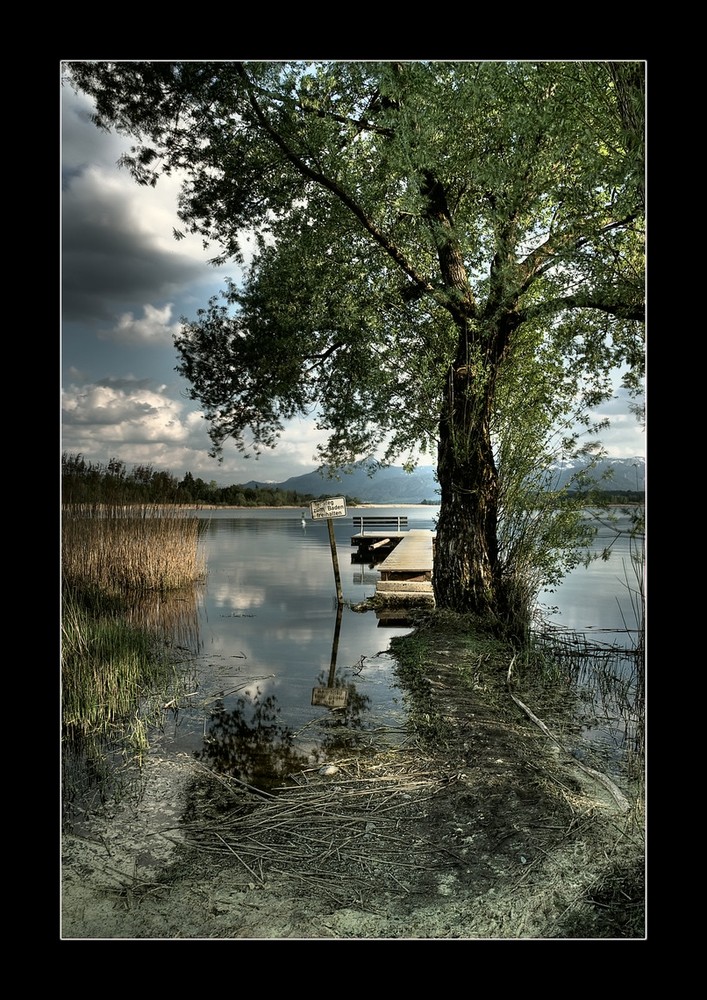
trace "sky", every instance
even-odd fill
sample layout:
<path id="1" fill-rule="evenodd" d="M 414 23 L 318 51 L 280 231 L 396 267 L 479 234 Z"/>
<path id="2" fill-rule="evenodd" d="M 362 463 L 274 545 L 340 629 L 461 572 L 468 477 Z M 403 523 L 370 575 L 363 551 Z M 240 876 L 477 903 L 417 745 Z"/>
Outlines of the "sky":
<path id="1" fill-rule="evenodd" d="M 130 143 L 122 137 L 100 131 L 90 122 L 91 100 L 66 86 L 61 86 L 61 450 L 102 466 L 117 458 L 131 471 L 136 464 L 169 472 L 181 481 L 186 473 L 221 486 L 252 481 L 279 482 L 317 469 L 316 445 L 324 440 L 313 418 L 293 421 L 287 426 L 274 451 L 266 450 L 259 459 L 245 457 L 230 443 L 225 444 L 223 463 L 209 456 L 208 428 L 197 403 L 188 399 L 189 384 L 174 370 L 179 360 L 173 341 L 183 315 L 189 319 L 225 286 L 225 278 L 239 279 L 236 264 L 216 268 L 207 262 L 216 252 L 203 249 L 200 237 L 188 236 L 177 243 L 172 229 L 182 227 L 177 217 L 178 177 L 160 179 L 155 188 L 140 188 L 117 162 Z M 629 410 L 626 398 L 620 394 L 594 415 L 609 418 L 612 427 L 600 437 L 610 456 L 624 458 L 645 454 L 645 434 Z"/>

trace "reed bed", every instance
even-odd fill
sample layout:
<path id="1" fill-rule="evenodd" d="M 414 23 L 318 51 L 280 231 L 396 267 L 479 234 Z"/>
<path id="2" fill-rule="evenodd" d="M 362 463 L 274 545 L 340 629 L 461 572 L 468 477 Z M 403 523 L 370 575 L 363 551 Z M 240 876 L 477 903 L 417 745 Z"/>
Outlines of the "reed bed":
<path id="1" fill-rule="evenodd" d="M 131 506 L 79 505 L 64 505 L 62 516 L 62 567 L 64 582 L 73 587 L 93 587 L 108 595 L 133 595 L 174 590 L 205 577 L 206 569 L 205 555 L 197 545 L 204 523 L 185 509 L 149 505 Z"/>
<path id="2" fill-rule="evenodd" d="M 175 682 L 174 648 L 196 631 L 196 583 L 205 577 L 205 556 L 198 545 L 203 523 L 187 510 L 149 505 L 134 506 L 84 505 L 65 505 L 62 520 L 62 600 L 61 637 L 62 719 L 66 732 L 86 734 L 121 729 L 132 749 L 146 748 L 146 722 L 142 708 L 154 687 L 165 689 Z"/>
<path id="3" fill-rule="evenodd" d="M 144 685 L 166 678 L 168 672 L 164 652 L 153 635 L 122 620 L 119 616 L 111 615 L 94 616 L 72 593 L 65 593 L 63 602 L 61 663 L 62 677 L 62 715 L 64 725 L 83 732 L 104 731 L 135 714 Z"/>

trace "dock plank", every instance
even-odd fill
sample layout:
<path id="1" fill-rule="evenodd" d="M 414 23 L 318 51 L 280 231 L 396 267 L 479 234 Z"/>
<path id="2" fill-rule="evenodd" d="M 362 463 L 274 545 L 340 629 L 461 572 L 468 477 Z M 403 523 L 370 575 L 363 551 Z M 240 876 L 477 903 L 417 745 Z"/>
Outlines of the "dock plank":
<path id="1" fill-rule="evenodd" d="M 400 541 L 390 554 L 379 566 L 382 580 L 399 579 L 408 578 L 412 575 L 424 575 L 431 579 L 433 567 L 433 544 L 434 534 L 431 530 L 413 529 L 406 533 L 405 537 Z"/>

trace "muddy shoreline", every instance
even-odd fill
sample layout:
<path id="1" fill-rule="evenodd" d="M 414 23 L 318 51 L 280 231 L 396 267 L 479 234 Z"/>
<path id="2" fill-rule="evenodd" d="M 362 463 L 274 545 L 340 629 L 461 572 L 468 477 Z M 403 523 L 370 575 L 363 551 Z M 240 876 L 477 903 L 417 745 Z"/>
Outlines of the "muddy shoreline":
<path id="1" fill-rule="evenodd" d="M 645 820 L 642 789 L 623 786 L 630 809 L 624 811 L 602 783 L 582 768 L 560 740 L 549 739 L 508 696 L 503 662 L 478 663 L 463 631 L 448 630 L 431 636 L 424 664 L 426 734 L 413 728 L 402 747 L 372 746 L 364 756 L 332 759 L 327 769 L 310 771 L 273 797 L 256 795 L 205 769 L 187 756 L 169 761 L 154 753 L 145 761 L 142 795 L 62 838 L 60 937 L 64 940 L 164 939 L 371 940 L 408 939 L 641 939 L 645 937 Z"/>

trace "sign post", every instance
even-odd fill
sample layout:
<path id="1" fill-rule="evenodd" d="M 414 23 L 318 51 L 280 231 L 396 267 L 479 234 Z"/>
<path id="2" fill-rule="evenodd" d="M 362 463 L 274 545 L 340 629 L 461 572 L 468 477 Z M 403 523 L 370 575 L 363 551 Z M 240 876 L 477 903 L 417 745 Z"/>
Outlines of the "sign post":
<path id="1" fill-rule="evenodd" d="M 312 501 L 310 505 L 311 516 L 313 520 L 326 518 L 327 522 L 337 594 L 337 599 L 339 606 L 343 604 L 343 596 L 332 518 L 337 517 L 343 517 L 347 515 L 345 498 L 329 498 L 322 500 Z"/>

